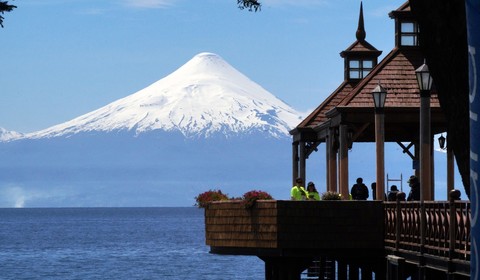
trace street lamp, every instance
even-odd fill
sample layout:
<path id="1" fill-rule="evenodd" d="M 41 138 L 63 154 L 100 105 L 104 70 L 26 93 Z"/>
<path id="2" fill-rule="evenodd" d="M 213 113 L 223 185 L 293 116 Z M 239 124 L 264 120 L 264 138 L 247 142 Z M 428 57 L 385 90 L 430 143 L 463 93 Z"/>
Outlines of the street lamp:
<path id="1" fill-rule="evenodd" d="M 424 60 L 424 64 L 419 67 L 415 72 L 416 72 L 416 76 L 420 91 L 424 91 L 428 92 L 428 95 L 430 95 L 430 91 L 433 83 L 433 80 L 430 74 L 428 67 Z"/>
<path id="2" fill-rule="evenodd" d="M 375 110 L 378 111 L 383 111 L 383 109 L 385 105 L 386 97 L 387 93 L 385 89 L 381 86 L 380 81 L 379 83 L 374 89 L 372 92 L 373 99 L 374 101 Z"/>
<path id="3" fill-rule="evenodd" d="M 432 200 L 431 181 L 431 160 L 430 153 L 431 147 L 430 106 L 430 92 L 433 80 L 432 79 L 428 67 L 425 62 L 415 71 L 420 92 L 420 189 L 420 205 L 421 209 L 420 226 L 420 234 L 421 238 L 420 247 L 421 254 L 423 254 L 425 250 L 425 245 L 426 219 L 425 206 L 424 199 Z"/>
<path id="4" fill-rule="evenodd" d="M 385 182 L 384 175 L 384 109 L 386 98 L 387 93 L 385 89 L 379 83 L 372 92 L 372 96 L 374 101 L 375 109 L 375 132 L 376 154 L 376 198 L 379 200 L 383 200 L 385 191 L 384 192 L 385 187 L 384 182 Z"/>
<path id="5" fill-rule="evenodd" d="M 433 199 L 433 192 L 431 189 L 432 185 L 431 180 L 431 158 L 430 154 L 431 150 L 431 129 L 430 120 L 431 114 L 430 103 L 431 89 L 433 81 L 425 61 L 415 72 L 420 92 L 420 184 L 421 190 L 420 197 L 421 201 Z"/>
<path id="6" fill-rule="evenodd" d="M 439 145 L 442 150 L 445 150 L 446 149 L 445 145 L 446 141 L 446 139 L 443 135 L 442 133 L 441 135 L 438 139 Z"/>

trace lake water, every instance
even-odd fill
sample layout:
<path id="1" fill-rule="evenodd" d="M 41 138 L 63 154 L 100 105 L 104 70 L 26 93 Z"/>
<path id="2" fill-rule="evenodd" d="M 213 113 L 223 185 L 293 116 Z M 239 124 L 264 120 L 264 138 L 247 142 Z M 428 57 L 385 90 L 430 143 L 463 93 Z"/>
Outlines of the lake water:
<path id="1" fill-rule="evenodd" d="M 173 208 L 28 208 L 20 209 L 8 208 L 0 209 L 0 279 L 209 279 L 264 279 L 264 262 L 254 256 L 222 256 L 210 254 L 209 247 L 205 245 L 204 211 L 193 207 Z"/>

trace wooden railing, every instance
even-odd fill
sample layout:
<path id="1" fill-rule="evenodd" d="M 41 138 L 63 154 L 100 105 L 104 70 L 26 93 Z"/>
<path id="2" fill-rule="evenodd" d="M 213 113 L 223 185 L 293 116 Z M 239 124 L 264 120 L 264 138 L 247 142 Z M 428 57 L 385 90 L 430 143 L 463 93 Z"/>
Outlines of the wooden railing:
<path id="1" fill-rule="evenodd" d="M 421 228 L 422 222 L 422 204 L 419 202 L 407 202 L 398 200 L 397 202 L 385 202 L 384 206 L 385 212 L 385 246 L 393 248 L 396 250 L 412 251 L 435 256 L 452 260 L 470 261 L 470 225 L 471 213 L 470 202 L 455 200 L 453 198 L 447 202 L 432 201 L 424 202 L 425 214 L 423 237 Z"/>

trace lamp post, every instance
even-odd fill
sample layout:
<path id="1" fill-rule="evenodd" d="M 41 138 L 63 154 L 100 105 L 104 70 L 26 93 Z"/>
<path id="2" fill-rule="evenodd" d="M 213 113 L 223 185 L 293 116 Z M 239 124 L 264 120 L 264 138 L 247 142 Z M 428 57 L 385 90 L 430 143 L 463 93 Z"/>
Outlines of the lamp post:
<path id="1" fill-rule="evenodd" d="M 420 185 L 421 189 L 420 196 L 420 201 L 428 200 L 432 200 L 431 179 L 431 131 L 430 118 L 431 114 L 430 103 L 431 89 L 433 80 L 432 79 L 427 65 L 425 63 L 415 70 L 420 92 Z"/>
<path id="2" fill-rule="evenodd" d="M 432 84 L 432 79 L 427 66 L 425 62 L 415 72 L 420 91 L 420 189 L 420 205 L 421 209 L 420 226 L 420 251 L 423 256 L 425 249 L 426 213 L 424 200 L 427 199 L 431 200 L 431 160 L 430 154 L 431 146 L 430 144 L 431 140 L 430 113 L 430 92 Z"/>
<path id="3" fill-rule="evenodd" d="M 379 83 L 372 92 L 372 96 L 374 101 L 375 109 L 375 132 L 376 154 L 376 197 L 379 201 L 384 199 L 385 188 L 384 181 L 385 183 L 384 174 L 384 109 L 386 98 L 387 93 L 385 89 Z"/>

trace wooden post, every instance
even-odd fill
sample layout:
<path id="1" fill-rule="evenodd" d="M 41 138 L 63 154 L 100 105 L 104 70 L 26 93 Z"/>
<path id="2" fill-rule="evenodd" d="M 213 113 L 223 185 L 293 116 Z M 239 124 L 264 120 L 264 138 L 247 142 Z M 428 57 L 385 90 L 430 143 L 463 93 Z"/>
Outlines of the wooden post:
<path id="1" fill-rule="evenodd" d="M 388 255 L 387 258 L 387 279 L 390 280 L 401 280 L 405 279 L 404 277 L 405 271 L 404 273 L 405 267 L 405 259 L 394 255 Z"/>
<path id="2" fill-rule="evenodd" d="M 330 147 L 331 138 L 327 135 L 325 141 L 326 141 L 325 149 L 325 153 L 326 159 L 325 157 L 326 167 L 325 173 L 326 177 L 326 191 L 330 191 L 330 169 L 330 161 L 329 163 L 330 157 L 330 152 L 331 154 Z"/>
<path id="3" fill-rule="evenodd" d="M 347 264 L 343 261 L 338 261 L 338 280 L 347 280 Z"/>
<path id="4" fill-rule="evenodd" d="M 432 200 L 431 185 L 431 126 L 430 121 L 431 117 L 430 100 L 430 91 L 421 91 L 420 98 L 420 175 L 421 201 Z"/>
<path id="5" fill-rule="evenodd" d="M 430 188 L 431 200 L 435 200 L 435 157 L 433 141 L 434 141 L 434 137 L 432 135 L 431 139 L 430 144 L 431 142 L 430 149 L 430 174 Z"/>
<path id="6" fill-rule="evenodd" d="M 299 145 L 301 146 L 299 148 L 300 156 L 299 162 L 300 166 L 299 171 L 300 172 L 299 177 L 301 177 L 305 185 L 306 177 L 306 154 L 305 143 L 304 141 L 300 141 Z M 303 186 L 306 187 L 306 185 Z"/>
<path id="7" fill-rule="evenodd" d="M 376 153 L 376 200 L 384 200 L 385 196 L 385 183 L 384 152 L 384 114 L 383 110 L 376 109 L 375 114 L 375 131 Z"/>
<path id="8" fill-rule="evenodd" d="M 418 179 L 420 176 L 420 145 L 418 140 L 415 144 L 414 149 L 415 155 L 415 159 L 416 163 L 415 174 L 414 174 Z"/>
<path id="9" fill-rule="evenodd" d="M 298 178 L 299 175 L 298 171 L 299 167 L 299 161 L 298 146 L 298 142 L 294 142 L 293 144 L 292 142 L 292 187 L 293 185 L 294 187 L 296 178 Z"/>
<path id="10" fill-rule="evenodd" d="M 396 251 L 398 251 L 400 246 L 401 236 L 401 230 L 403 225 L 402 216 L 401 201 L 405 201 L 406 196 L 404 192 L 398 192 L 396 198 L 396 236 L 395 247 Z"/>
<path id="11" fill-rule="evenodd" d="M 345 201 L 349 199 L 349 188 L 348 175 L 349 177 L 348 170 L 348 142 L 347 135 L 348 129 L 347 125 L 340 125 L 340 135 L 339 162 L 339 181 L 340 193 Z"/>
<path id="12" fill-rule="evenodd" d="M 327 162 L 328 166 L 328 191 L 338 192 L 337 181 L 337 152 L 335 148 L 335 129 L 329 129 L 329 133 L 327 141 L 328 141 L 327 150 L 328 154 L 328 158 Z"/>
<path id="13" fill-rule="evenodd" d="M 456 209 L 455 201 L 459 199 L 460 197 L 460 191 L 456 190 L 452 190 L 449 194 L 449 213 L 450 217 L 449 224 L 449 237 L 450 235 L 449 244 L 449 259 L 452 260 L 455 256 L 456 231 L 458 224 L 456 217 L 457 216 Z"/>
<path id="14" fill-rule="evenodd" d="M 453 150 L 448 144 L 447 146 L 447 194 L 448 194 L 455 188 L 454 177 L 454 155 Z"/>

